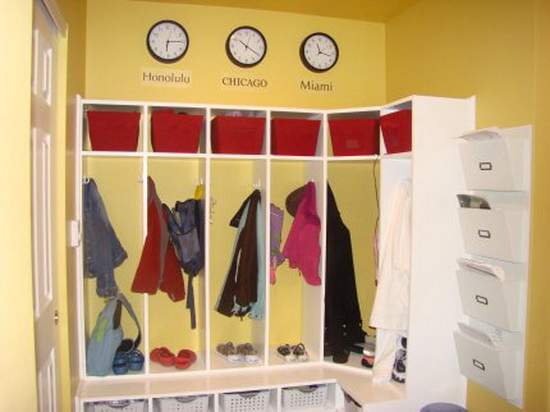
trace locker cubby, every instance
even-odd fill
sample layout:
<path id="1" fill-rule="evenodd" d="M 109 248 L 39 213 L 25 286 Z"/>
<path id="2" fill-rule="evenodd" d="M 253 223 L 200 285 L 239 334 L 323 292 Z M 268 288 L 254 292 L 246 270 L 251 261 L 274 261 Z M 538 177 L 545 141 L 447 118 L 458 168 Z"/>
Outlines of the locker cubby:
<path id="1" fill-rule="evenodd" d="M 235 316 L 229 317 L 219 313 L 216 309 L 216 305 L 224 284 L 231 262 L 237 229 L 230 226 L 230 222 L 239 209 L 245 199 L 256 189 L 261 190 L 263 229 L 265 235 L 266 209 L 265 205 L 266 193 L 266 160 L 238 160 L 212 159 L 210 168 L 211 174 L 210 192 L 211 200 L 209 221 L 210 231 L 210 249 L 216 253 L 210 253 L 209 265 L 210 331 L 210 337 L 211 369 L 235 368 L 250 366 L 260 366 L 264 364 L 264 346 L 266 341 L 265 312 L 262 320 L 251 319 L 247 316 L 240 318 Z M 236 346 L 243 343 L 251 343 L 257 351 L 260 359 L 260 364 L 249 364 L 241 362 L 230 362 L 217 352 L 217 345 L 231 342 Z M 266 294 L 265 287 L 263 291 L 258 288 L 258 293 Z"/>
<path id="2" fill-rule="evenodd" d="M 327 116 L 329 124 L 331 120 L 336 120 L 343 119 L 347 120 L 358 119 L 379 119 L 380 115 L 380 110 L 361 110 L 351 112 L 349 111 L 332 113 Z M 343 157 L 341 156 L 335 156 L 334 154 L 331 130 L 330 127 L 327 127 L 327 154 L 329 158 L 334 157 Z M 348 144 L 349 148 L 355 148 L 359 146 L 359 143 L 353 141 L 352 136 L 346 136 L 346 140 L 350 140 Z M 372 155 L 358 155 L 363 157 L 368 156 L 377 156 L 378 154 Z M 378 139 L 380 143 L 381 134 L 379 134 Z M 381 142 L 380 145 L 381 148 Z"/>
<path id="3" fill-rule="evenodd" d="M 92 151 L 89 132 L 88 118 L 86 114 L 89 111 L 121 112 L 139 112 L 140 116 L 139 133 L 137 149 L 133 152 L 121 152 L 130 155 L 139 155 L 139 152 L 143 150 L 145 139 L 145 109 L 143 106 L 127 104 L 113 104 L 91 103 L 84 106 L 84 115 L 82 118 L 82 151 Z"/>
<path id="4" fill-rule="evenodd" d="M 141 254 L 142 242 L 145 234 L 142 228 L 141 221 L 143 215 L 142 204 L 142 180 L 143 172 L 141 160 L 132 158 L 118 158 L 88 157 L 83 160 L 83 167 L 84 185 L 86 178 L 93 178 L 104 203 L 111 224 L 122 245 L 127 253 L 128 257 L 121 265 L 114 269 L 115 279 L 120 290 L 126 297 L 132 306 L 140 323 L 142 331 L 142 341 L 139 349 L 144 352 L 145 345 L 143 337 L 145 326 L 144 299 L 141 295 L 131 292 L 131 287 Z M 96 279 L 85 277 L 83 284 L 85 330 L 85 342 L 86 344 L 96 323 L 97 317 L 105 305 L 106 299 L 98 296 L 96 292 Z M 135 323 L 123 308 L 122 315 L 122 327 L 125 337 L 135 338 L 137 334 Z M 146 368 L 141 372 L 128 371 L 131 374 L 144 372 Z"/>
<path id="5" fill-rule="evenodd" d="M 191 318 L 190 311 L 186 306 L 189 293 L 189 277 L 182 269 L 186 295 L 185 299 L 174 303 L 165 292 L 159 290 L 156 294 L 148 296 L 149 351 L 159 347 L 167 347 L 176 355 L 182 349 L 190 349 L 196 353 L 197 361 L 188 368 L 183 370 L 179 370 L 172 367 L 166 367 L 154 362 L 150 363 L 150 373 L 162 373 L 179 372 L 184 373 L 188 371 L 201 370 L 206 369 L 206 305 L 205 272 L 204 268 L 193 278 L 193 285 L 196 315 L 196 329 L 191 329 Z M 206 186 L 206 161 L 201 159 L 148 158 L 148 174 L 154 181 L 160 201 L 172 209 L 177 201 L 182 202 L 188 199 L 194 198 L 197 186 Z M 203 222 L 207 225 L 207 219 L 202 215 Z"/>
<path id="6" fill-rule="evenodd" d="M 361 282 L 369 282 L 365 267 L 371 244 L 372 207 L 350 195 L 353 191 L 361 199 L 375 203 L 373 173 L 380 174 L 380 233 L 382 238 L 395 185 L 404 178 L 413 178 L 416 202 L 439 197 L 453 180 L 439 162 L 451 163 L 451 138 L 474 128 L 474 100 L 415 96 L 384 107 L 332 110 L 218 106 L 212 105 L 77 99 L 78 111 L 75 150 L 77 180 L 88 175 L 97 176 L 101 185 L 106 182 L 105 201 L 116 205 L 117 212 L 111 218 L 115 227 L 121 222 L 120 236 L 131 257 L 115 272 L 127 282 L 121 286 L 139 315 L 143 331 L 142 350 L 146 358 L 143 376 L 94 378 L 86 375 L 85 364 L 86 338 L 103 303 L 91 294 L 91 281 L 82 275 L 83 247 L 76 235 L 82 222 L 81 185 L 75 187 L 77 212 L 71 224 L 72 244 L 76 244 L 77 299 L 75 333 L 78 338 L 79 389 L 76 397 L 77 409 L 82 412 L 84 404 L 102 400 L 147 399 L 148 412 L 155 410 L 154 400 L 167 397 L 209 394 L 211 410 L 220 410 L 221 394 L 262 390 L 270 391 L 270 410 L 282 410 L 282 388 L 302 385 L 329 384 L 329 410 L 340 409 L 343 404 L 341 393 L 334 395 L 334 409 L 331 405 L 332 388 L 340 384 L 361 404 L 394 401 L 405 411 L 412 408 L 421 388 L 436 396 L 432 389 L 444 378 L 449 389 L 436 394 L 441 400 L 452 400 L 462 388 L 463 380 L 456 371 L 455 349 L 449 341 L 455 320 L 454 314 L 456 289 L 450 296 L 447 278 L 435 274 L 451 272 L 456 256 L 433 260 L 434 239 L 424 237 L 428 231 L 416 226 L 415 257 L 411 271 L 410 333 L 416 337 L 409 347 L 408 356 L 415 366 L 407 376 L 407 385 L 374 385 L 372 372 L 359 366 L 359 357 L 346 365 L 338 365 L 323 358 L 327 181 L 332 183 L 338 205 L 352 236 L 360 305 L 368 294 Z M 257 188 L 262 192 L 265 249 L 269 254 L 269 203 L 273 201 L 284 209 L 285 195 L 311 178 L 317 183 L 317 205 L 321 222 L 320 287 L 308 287 L 294 270 L 288 270 L 289 287 L 293 295 L 284 294 L 283 269 L 278 270 L 278 284 L 269 285 L 269 261 L 266 255 L 266 312 L 263 320 L 228 318 L 214 310 L 230 265 L 237 230 L 228 224 L 245 199 Z M 130 289 L 141 254 L 147 223 L 147 179 L 149 175 L 154 179 L 161 199 L 169 204 L 192 196 L 196 184 L 203 179 L 205 192 L 205 269 L 196 280 L 198 329 L 190 331 L 187 308 L 171 302 L 162 291 L 153 296 L 130 293 Z M 331 157 L 327 118 L 331 116 L 382 113 L 415 106 L 415 133 L 414 173 L 411 177 L 413 154 L 348 157 Z M 135 152 L 95 152 L 83 147 L 87 137 L 85 108 L 102 106 L 107 110 L 138 110 L 143 114 L 139 150 Z M 200 151 L 196 153 L 151 152 L 151 112 L 162 107 L 206 115 Z M 263 146 L 258 154 L 212 153 L 212 119 L 221 115 L 238 115 L 265 118 Z M 271 119 L 281 117 L 322 119 L 315 156 L 288 156 L 271 154 Z M 173 368 L 162 370 L 149 362 L 149 351 L 162 344 L 175 352 L 185 347 L 197 351 L 200 359 L 192 369 L 180 372 Z M 216 353 L 216 345 L 230 341 L 235 344 L 251 342 L 259 353 L 260 362 L 252 366 L 228 362 Z M 414 208 L 417 220 L 431 229 L 445 226 L 457 205 L 450 201 L 425 217 L 426 206 Z M 310 356 L 309 362 L 286 365 L 273 354 L 277 344 L 295 343 L 304 342 Z M 427 356 L 438 359 L 438 369 L 430 371 L 417 367 Z M 449 232 L 449 249 L 459 248 L 459 224 Z M 437 140 L 439 157 L 434 158 L 432 145 L 435 135 L 445 137 Z M 291 223 L 287 213 L 282 240 L 284 244 Z M 126 335 L 132 335 L 132 326 L 127 319 L 123 325 Z M 367 329 L 369 313 L 363 313 L 363 329 Z M 434 313 L 434 303 L 442 309 Z"/>
<path id="7" fill-rule="evenodd" d="M 321 157 L 324 153 L 324 130 L 323 117 L 321 113 L 312 113 L 296 111 L 271 111 L 271 140 L 270 153 L 274 156 L 286 156 L 274 152 L 273 148 L 274 142 L 274 120 L 281 119 L 297 119 L 319 121 L 320 125 L 313 156 L 316 157 Z M 300 137 L 295 138 L 299 139 Z"/>
<path id="8" fill-rule="evenodd" d="M 379 214 L 378 205 L 378 189 L 380 184 L 379 161 L 374 160 L 340 161 L 332 161 L 328 163 L 328 181 L 332 189 L 341 218 L 350 232 L 357 293 L 364 331 L 370 336 L 376 335 L 376 330 L 368 327 L 373 304 L 376 292 L 376 273 L 374 253 L 374 238 Z M 344 365 L 364 370 L 368 370 L 361 365 L 362 354 L 350 352 L 348 362 Z M 325 361 L 332 362 L 332 357 L 324 357 Z"/>
<path id="9" fill-rule="evenodd" d="M 277 354 L 277 347 L 284 344 L 295 345 L 303 343 L 309 355 L 309 361 L 320 361 L 322 352 L 320 344 L 322 333 L 321 327 L 323 306 L 322 301 L 322 285 L 316 286 L 307 284 L 297 268 L 291 268 L 287 258 L 276 270 L 276 283 L 270 285 L 269 290 L 269 365 L 286 364 L 285 360 Z M 325 226 L 324 200 L 326 190 L 323 181 L 323 163 L 319 161 L 292 161 L 274 160 L 271 164 L 270 201 L 284 211 L 283 228 L 281 235 L 281 242 L 280 251 L 282 251 L 294 219 L 288 212 L 285 205 L 287 197 L 290 193 L 312 180 L 315 184 L 317 213 L 321 221 L 321 227 Z M 322 253 L 319 263 L 319 275 L 321 279 L 324 263 Z M 319 242 L 323 239 L 321 229 Z"/>
<path id="10" fill-rule="evenodd" d="M 205 154 L 207 151 L 207 123 L 208 121 L 207 110 L 203 108 L 188 106 L 182 106 L 176 105 L 164 106 L 158 105 L 160 106 L 152 106 L 148 108 L 149 121 L 147 123 L 147 136 L 150 136 L 147 140 L 147 151 L 152 154 L 154 153 L 167 154 L 168 157 L 173 152 L 155 152 L 152 145 L 153 136 L 151 117 L 154 111 L 171 110 L 178 114 L 195 115 L 203 116 L 203 121 L 199 139 L 197 154 Z"/>

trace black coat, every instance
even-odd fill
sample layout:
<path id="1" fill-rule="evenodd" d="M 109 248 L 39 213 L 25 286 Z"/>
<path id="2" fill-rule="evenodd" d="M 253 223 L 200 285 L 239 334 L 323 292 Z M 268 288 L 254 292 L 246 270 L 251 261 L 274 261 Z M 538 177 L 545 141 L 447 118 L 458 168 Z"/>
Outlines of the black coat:
<path id="1" fill-rule="evenodd" d="M 342 220 L 331 187 L 327 184 L 327 232 L 326 255 L 326 281 L 325 304 L 325 347 L 329 353 L 340 354 L 346 351 L 346 347 L 355 343 L 364 342 L 365 333 L 362 328 L 362 320 L 357 295 L 350 232 Z"/>

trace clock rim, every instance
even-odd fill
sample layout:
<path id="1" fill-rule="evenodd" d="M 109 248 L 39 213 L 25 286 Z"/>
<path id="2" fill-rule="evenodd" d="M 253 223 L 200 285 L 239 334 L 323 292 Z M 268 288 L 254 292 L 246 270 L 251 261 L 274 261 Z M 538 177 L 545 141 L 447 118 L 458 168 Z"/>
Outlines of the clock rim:
<path id="1" fill-rule="evenodd" d="M 244 68 L 251 68 L 261 63 L 267 54 L 268 46 L 267 41 L 265 37 L 261 31 L 255 27 L 247 25 L 243 25 L 245 26 L 240 26 L 232 30 L 228 36 L 225 43 L 225 48 L 226 54 L 231 62 L 239 67 Z M 248 29 L 253 31 L 257 33 L 261 38 L 264 44 L 264 50 L 263 54 L 259 60 L 254 63 L 244 63 L 240 62 L 233 56 L 231 52 L 229 43 L 231 38 L 234 33 L 243 29 Z"/>
<path id="2" fill-rule="evenodd" d="M 304 66 L 309 70 L 316 73 L 321 73 L 326 72 L 332 69 L 337 63 L 339 59 L 339 49 L 338 45 L 336 41 L 333 37 L 328 34 L 324 32 L 314 32 L 305 37 L 301 43 L 299 52 L 301 61 Z M 305 52 L 304 51 L 305 45 L 309 39 L 317 35 L 326 37 L 334 44 L 336 53 L 336 57 L 333 63 L 327 68 L 323 69 L 319 69 L 312 66 L 307 60 L 305 56 Z"/>
<path id="3" fill-rule="evenodd" d="M 149 52 L 152 57 L 156 60 L 162 63 L 175 63 L 182 59 L 188 51 L 190 43 L 190 39 L 188 33 L 185 28 L 182 24 L 174 20 L 168 19 L 164 19 L 158 21 L 152 25 L 148 32 L 146 36 L 146 45 Z M 186 46 L 181 55 L 177 57 L 169 59 L 163 58 L 155 54 L 151 47 L 149 43 L 149 37 L 154 28 L 159 25 L 164 23 L 168 23 L 173 24 L 179 27 L 183 32 L 187 40 Z"/>

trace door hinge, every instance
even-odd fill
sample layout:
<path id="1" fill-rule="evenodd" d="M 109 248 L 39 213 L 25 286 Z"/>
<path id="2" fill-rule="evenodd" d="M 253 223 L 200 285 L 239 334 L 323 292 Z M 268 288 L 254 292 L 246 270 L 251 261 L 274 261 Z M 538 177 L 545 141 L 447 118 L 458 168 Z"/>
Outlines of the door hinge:
<path id="1" fill-rule="evenodd" d="M 79 246 L 81 241 L 81 226 L 80 221 L 76 220 L 70 220 L 68 223 L 68 240 L 69 246 L 74 248 Z"/>
<path id="2" fill-rule="evenodd" d="M 55 325 L 58 325 L 59 321 L 59 314 L 58 310 L 55 310 L 54 315 L 54 321 Z"/>

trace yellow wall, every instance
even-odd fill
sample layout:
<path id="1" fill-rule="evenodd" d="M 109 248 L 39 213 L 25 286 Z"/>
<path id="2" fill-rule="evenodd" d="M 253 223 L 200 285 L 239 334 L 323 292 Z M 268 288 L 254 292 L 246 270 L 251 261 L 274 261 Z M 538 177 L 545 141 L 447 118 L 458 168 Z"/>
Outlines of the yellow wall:
<path id="1" fill-rule="evenodd" d="M 0 389 L 2 409 L 11 411 L 22 410 L 31 412 L 36 410 L 36 385 L 33 314 L 31 247 L 31 192 L 30 107 L 32 4 L 30 0 L 21 1 L 1 0 L 0 5 L 0 26 L 3 33 L 11 39 L 4 44 L 0 74 L 3 81 L 0 105 L 0 132 L 5 147 L 0 151 L 0 160 L 3 170 L 0 174 L 1 200 L 0 226 L 2 230 L 0 236 L 0 327 L 2 331 L 0 341 L 0 368 L 2 375 Z"/>
<path id="2" fill-rule="evenodd" d="M 267 12 L 251 10 L 124 0 L 96 0 L 88 2 L 86 60 L 86 97 L 94 98 L 136 99 L 278 106 L 297 107 L 336 107 L 381 104 L 385 98 L 384 24 L 380 24 L 293 14 Z M 148 29 L 157 21 L 166 18 L 175 19 L 185 25 L 190 37 L 190 46 L 185 58 L 172 65 L 165 65 L 157 62 L 149 55 L 145 46 L 145 39 Z M 268 41 L 268 51 L 263 63 L 251 69 L 240 69 L 229 62 L 225 53 L 225 40 L 234 27 L 251 23 L 263 32 Z M 298 49 L 303 38 L 313 31 L 327 31 L 341 44 L 340 60 L 333 70 L 325 74 L 313 74 L 304 68 L 299 59 Z M 161 69 L 166 68 L 192 71 L 192 86 L 188 88 L 171 88 L 141 85 L 141 68 Z M 265 90 L 225 90 L 220 87 L 221 77 L 226 75 L 251 76 L 268 79 L 269 85 Z M 301 79 L 333 82 L 334 94 L 298 91 Z"/>
<path id="3" fill-rule="evenodd" d="M 547 315 L 545 291 L 550 287 L 544 255 L 547 251 L 549 223 L 547 215 L 549 174 L 547 158 L 549 147 L 547 136 L 548 130 L 548 14 L 543 18 L 541 11 L 544 7 L 548 13 L 548 3 L 541 0 L 535 13 L 533 1 L 492 0 L 480 1 L 471 0 L 457 1 L 423 0 L 387 23 L 387 92 L 389 100 L 411 93 L 450 96 L 462 96 L 477 95 L 478 127 L 523 125 L 536 122 L 534 181 L 533 233 L 532 238 L 533 249 L 528 308 L 527 347 L 525 393 L 525 411 L 534 412 L 543 411 L 547 404 L 546 396 L 548 385 L 546 357 L 549 345 L 546 335 Z M 468 390 L 468 407 L 471 412 L 504 412 L 518 410 L 471 381 Z M 536 18 L 538 28 L 536 49 L 534 39 Z M 537 61 L 537 83 L 535 88 L 535 61 Z"/>

